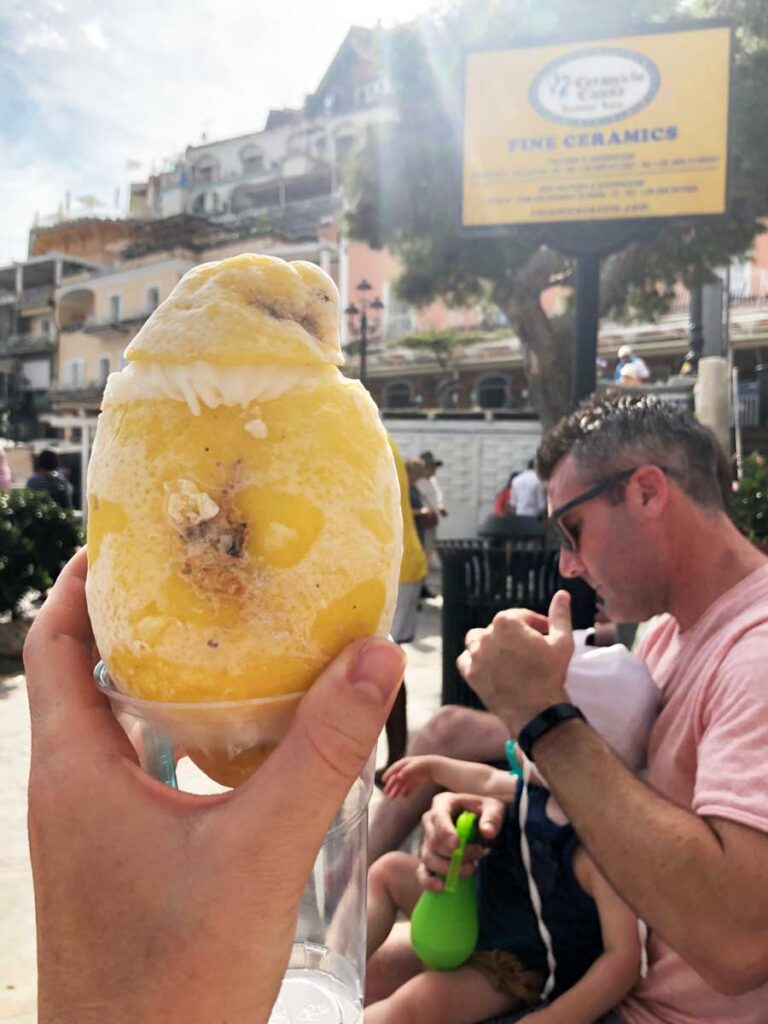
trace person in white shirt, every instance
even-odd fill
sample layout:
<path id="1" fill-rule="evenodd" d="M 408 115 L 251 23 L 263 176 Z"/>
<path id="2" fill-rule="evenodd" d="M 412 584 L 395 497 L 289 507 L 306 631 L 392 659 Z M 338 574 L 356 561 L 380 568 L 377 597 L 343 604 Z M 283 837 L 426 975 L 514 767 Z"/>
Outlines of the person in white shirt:
<path id="1" fill-rule="evenodd" d="M 447 516 L 448 512 L 445 506 L 443 494 L 437 479 L 437 469 L 443 465 L 443 461 L 436 459 L 432 451 L 423 451 L 420 456 L 426 467 L 426 475 L 417 481 L 416 485 L 421 495 L 425 506 L 441 517 Z M 431 568 L 435 568 L 439 566 L 436 550 L 437 525 L 424 528 L 422 532 L 422 543 Z"/>
<path id="2" fill-rule="evenodd" d="M 520 516 L 530 516 L 539 518 L 544 515 L 547 506 L 546 489 L 534 469 L 534 462 L 530 459 L 527 469 L 515 476 L 511 484 L 511 489 L 508 512 Z"/>
<path id="3" fill-rule="evenodd" d="M 617 354 L 619 361 L 614 374 L 614 380 L 623 385 L 644 384 L 650 380 L 650 372 L 644 360 L 635 355 L 631 346 L 625 344 L 620 347 Z"/>

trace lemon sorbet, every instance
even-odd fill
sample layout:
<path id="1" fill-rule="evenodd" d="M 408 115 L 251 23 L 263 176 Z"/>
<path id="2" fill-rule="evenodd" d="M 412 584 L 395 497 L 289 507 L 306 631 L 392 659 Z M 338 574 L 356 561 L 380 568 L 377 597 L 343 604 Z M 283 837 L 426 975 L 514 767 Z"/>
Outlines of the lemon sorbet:
<path id="1" fill-rule="evenodd" d="M 399 489 L 392 456 L 373 401 L 360 383 L 342 377 L 338 332 L 339 300 L 334 282 L 316 265 L 250 254 L 200 266 L 188 272 L 127 347 L 125 368 L 108 378 L 88 476 L 88 606 L 100 654 L 119 690 L 151 701 L 190 703 L 229 702 L 303 694 L 330 660 L 354 639 L 387 634 L 396 598 L 402 541 Z M 247 749 L 228 753 L 248 771 L 269 749 L 256 745 L 249 760 Z M 216 749 L 196 757 L 216 778 Z"/>

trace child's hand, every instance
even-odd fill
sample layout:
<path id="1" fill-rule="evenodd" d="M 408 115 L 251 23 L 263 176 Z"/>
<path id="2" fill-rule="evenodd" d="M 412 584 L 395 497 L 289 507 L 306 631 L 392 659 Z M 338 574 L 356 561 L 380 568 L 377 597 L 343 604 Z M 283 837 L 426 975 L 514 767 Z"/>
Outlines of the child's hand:
<path id="1" fill-rule="evenodd" d="M 431 771 L 430 758 L 426 756 L 410 756 L 399 760 L 385 771 L 382 777 L 384 784 L 384 794 L 391 799 L 408 796 L 418 787 L 431 781 Z"/>

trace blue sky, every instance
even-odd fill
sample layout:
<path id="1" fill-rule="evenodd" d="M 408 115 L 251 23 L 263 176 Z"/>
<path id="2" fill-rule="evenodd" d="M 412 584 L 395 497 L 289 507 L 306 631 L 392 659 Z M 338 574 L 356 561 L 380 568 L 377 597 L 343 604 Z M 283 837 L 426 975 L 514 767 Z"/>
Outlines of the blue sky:
<path id="1" fill-rule="evenodd" d="M 26 257 L 28 230 L 37 212 L 42 216 L 54 213 L 70 192 L 73 213 L 86 210 L 79 197 L 95 196 L 103 213 L 113 211 L 116 191 L 124 214 L 129 180 L 139 180 L 206 134 L 210 140 L 260 129 L 270 106 L 297 105 L 315 88 L 351 24 L 373 26 L 380 17 L 385 25 L 412 17 L 431 6 L 427 0 L 171 0 L 26 0 L 0 13 L 0 189 L 4 199 L 0 227 L 0 265 Z"/>

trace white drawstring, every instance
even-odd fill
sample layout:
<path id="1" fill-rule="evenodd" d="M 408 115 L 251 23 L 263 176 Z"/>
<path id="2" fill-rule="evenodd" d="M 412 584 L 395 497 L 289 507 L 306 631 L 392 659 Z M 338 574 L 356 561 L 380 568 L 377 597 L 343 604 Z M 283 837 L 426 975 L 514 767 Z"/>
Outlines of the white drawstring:
<path id="1" fill-rule="evenodd" d="M 545 948 L 549 974 L 541 996 L 542 1001 L 547 999 L 554 989 L 555 981 L 556 961 L 551 936 L 543 918 L 540 894 L 532 872 L 530 851 L 525 828 L 527 819 L 529 798 L 528 789 L 530 774 L 530 764 L 527 758 L 523 760 L 523 771 L 522 790 L 519 805 L 519 826 L 520 830 L 521 858 L 527 876 L 530 898 L 537 921 L 539 933 Z"/>
<path id="2" fill-rule="evenodd" d="M 648 941 L 648 928 L 646 923 L 642 918 L 638 918 L 638 935 L 640 943 L 640 975 L 643 980 L 647 977 L 649 968 L 647 943 Z"/>
<path id="3" fill-rule="evenodd" d="M 525 758 L 522 765 L 522 788 L 519 805 L 519 819 L 521 858 L 528 879 L 529 896 L 537 921 L 539 933 L 545 949 L 549 974 L 541 996 L 542 1001 L 546 1000 L 553 990 L 555 983 L 556 962 L 551 935 L 544 921 L 540 894 L 532 870 L 530 850 L 526 832 L 529 801 L 530 762 Z M 638 935 L 640 943 L 640 973 L 642 980 L 647 977 L 649 967 L 647 946 L 648 938 L 648 926 L 642 918 L 638 918 Z"/>

